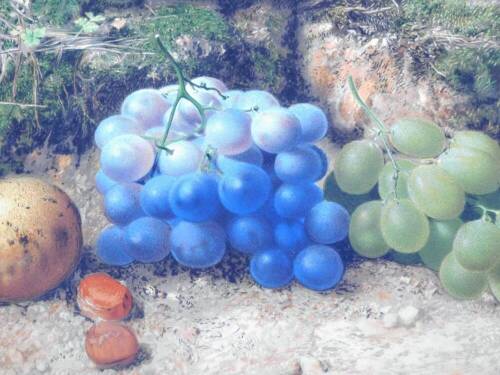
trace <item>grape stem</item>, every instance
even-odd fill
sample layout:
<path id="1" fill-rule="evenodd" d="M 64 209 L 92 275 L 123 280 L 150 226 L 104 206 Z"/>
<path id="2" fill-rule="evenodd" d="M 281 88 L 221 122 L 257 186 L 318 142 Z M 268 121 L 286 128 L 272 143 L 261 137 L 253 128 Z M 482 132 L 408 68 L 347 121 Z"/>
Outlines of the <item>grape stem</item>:
<path id="1" fill-rule="evenodd" d="M 471 197 L 467 197 L 467 203 L 468 203 L 472 206 L 481 210 L 482 214 L 482 220 L 491 221 L 491 219 L 490 215 L 494 216 L 495 220 L 494 219 L 495 223 L 499 222 L 498 219 L 500 216 L 500 210 L 495 210 L 487 207 L 479 203 L 475 198 Z"/>
<path id="2" fill-rule="evenodd" d="M 151 170 L 151 176 L 155 173 L 159 160 L 162 151 L 171 152 L 173 151 L 168 149 L 168 145 L 180 141 L 194 138 L 202 134 L 205 129 L 206 123 L 206 111 L 215 109 L 211 107 L 203 107 L 197 100 L 192 97 L 186 89 L 186 83 L 196 88 L 215 91 L 224 101 L 229 97 L 224 95 L 216 88 L 209 87 L 205 84 L 197 84 L 186 78 L 180 66 L 166 47 L 161 40 L 160 35 L 156 34 L 155 38 L 160 50 L 164 56 L 173 66 L 178 83 L 177 95 L 172 107 L 165 130 L 160 142 L 155 142 L 155 144 L 158 149 L 153 166 Z M 168 136 L 173 123 L 174 115 L 182 98 L 192 103 L 198 112 L 201 118 L 200 125 L 194 130 L 193 134 L 188 134 L 167 143 Z"/>
<path id="3" fill-rule="evenodd" d="M 395 199 L 398 200 L 397 188 L 397 184 L 400 172 L 400 169 L 393 155 L 390 145 L 387 128 L 384 124 L 375 114 L 368 105 L 364 102 L 359 93 L 356 87 L 352 76 L 348 76 L 348 82 L 349 88 L 353 97 L 357 103 L 363 110 L 368 117 L 376 124 L 379 130 L 379 134 L 381 138 L 386 152 L 390 160 L 393 167 L 393 180 L 394 184 L 393 189 Z"/>

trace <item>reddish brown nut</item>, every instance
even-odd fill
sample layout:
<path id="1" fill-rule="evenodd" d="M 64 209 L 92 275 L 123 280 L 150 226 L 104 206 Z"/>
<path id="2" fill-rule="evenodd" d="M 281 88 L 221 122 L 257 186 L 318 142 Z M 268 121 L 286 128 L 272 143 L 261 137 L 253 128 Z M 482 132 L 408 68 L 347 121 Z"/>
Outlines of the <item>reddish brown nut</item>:
<path id="1" fill-rule="evenodd" d="M 128 288 L 110 276 L 104 273 L 96 273 L 87 276 L 79 283 L 77 301 L 82 314 L 92 319 L 100 318 L 104 320 L 120 320 L 126 318 L 129 314 L 132 308 L 133 301 L 132 296 Z"/>
<path id="2" fill-rule="evenodd" d="M 119 367 L 126 366 L 132 363 L 136 358 L 139 350 L 139 346 L 137 338 L 134 332 L 129 327 L 117 322 L 105 321 L 93 325 L 86 334 L 85 345 L 85 349 L 88 356 L 98 367 L 102 368 Z"/>

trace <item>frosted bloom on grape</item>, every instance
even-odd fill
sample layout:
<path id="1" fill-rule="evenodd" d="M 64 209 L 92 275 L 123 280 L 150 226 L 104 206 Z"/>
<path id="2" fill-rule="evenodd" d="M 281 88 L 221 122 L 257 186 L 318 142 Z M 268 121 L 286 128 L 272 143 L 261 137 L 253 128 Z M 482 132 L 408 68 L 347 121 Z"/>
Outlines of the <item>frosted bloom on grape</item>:
<path id="1" fill-rule="evenodd" d="M 315 181 L 323 172 L 323 163 L 318 153 L 306 145 L 302 145 L 294 148 L 290 150 L 279 153 L 276 157 L 274 167 L 277 176 L 283 181 L 288 183 L 311 182 Z"/>
<path id="2" fill-rule="evenodd" d="M 224 92 L 225 97 L 226 95 L 226 99 L 223 99 L 222 102 L 223 108 L 238 108 L 237 103 L 239 99 L 243 94 L 244 92 L 241 90 L 231 90 Z"/>
<path id="3" fill-rule="evenodd" d="M 160 93 L 158 90 L 152 89 L 142 89 L 132 93 L 126 97 L 121 107 L 121 114 L 127 116 L 133 117 L 140 123 L 144 130 L 152 127 L 161 125 L 163 115 L 171 105 Z"/>
<path id="4" fill-rule="evenodd" d="M 223 228 L 215 222 L 210 221 L 201 223 L 194 223 L 181 221 L 173 228 L 170 239 L 171 243 L 171 252 L 176 261 L 185 266 L 193 268 L 207 268 L 215 265 L 220 262 L 224 255 L 226 250 L 226 237 Z"/>
<path id="5" fill-rule="evenodd" d="M 178 85 L 176 84 L 171 84 L 158 89 L 159 93 L 163 95 L 170 104 L 173 104 L 176 98 L 178 90 Z"/>
<path id="6" fill-rule="evenodd" d="M 227 86 L 220 80 L 216 78 L 212 77 L 205 76 L 201 76 L 195 78 L 191 80 L 194 84 L 200 85 L 204 85 L 208 88 L 214 88 L 218 90 L 222 93 L 223 93 L 227 90 Z M 200 88 L 194 88 L 188 83 L 186 86 L 187 91 L 191 94 L 196 90 L 204 90 Z M 212 90 L 207 90 L 214 93 L 216 93 L 216 92 Z"/>
<path id="7" fill-rule="evenodd" d="M 247 113 L 236 109 L 228 109 L 223 111 L 217 112 L 208 119 L 205 132 L 206 143 L 216 148 L 219 154 L 224 155 L 234 155 L 239 154 L 249 149 L 252 144 L 251 131 L 250 127 L 251 119 Z"/>
<path id="8" fill-rule="evenodd" d="M 139 123 L 133 118 L 120 115 L 113 115 L 101 121 L 95 131 L 94 135 L 94 139 L 96 144 L 98 148 L 102 149 L 106 143 L 120 135 L 127 134 L 141 134 L 143 129 Z"/>
<path id="9" fill-rule="evenodd" d="M 258 112 L 261 112 L 273 107 L 279 107 L 279 101 L 271 94 L 265 91 L 259 90 L 249 90 L 240 95 L 236 103 L 236 108 L 241 110 L 246 111 L 250 110 L 254 108 L 258 108 Z"/>
<path id="10" fill-rule="evenodd" d="M 296 116 L 289 111 L 283 108 L 272 108 L 258 114 L 253 118 L 252 125 L 252 136 L 256 145 L 263 150 L 270 153 L 277 153 L 291 149 L 300 142 L 301 132 L 300 123 Z"/>
<path id="11" fill-rule="evenodd" d="M 173 153 L 167 153 L 166 151 L 162 151 L 159 159 L 159 169 L 163 175 L 178 176 L 193 172 L 197 170 L 203 157 L 202 151 L 195 145 L 191 142 L 187 141 L 180 141 L 167 146 Z"/>
<path id="12" fill-rule="evenodd" d="M 323 138 L 326 134 L 328 127 L 328 121 L 324 112 L 317 106 L 307 103 L 298 103 L 289 107 L 289 110 L 299 119 L 302 131 L 302 137 L 301 141 L 306 143 L 310 142 L 313 143 Z"/>
<path id="13" fill-rule="evenodd" d="M 216 92 L 199 89 L 195 89 L 190 95 L 203 107 L 212 107 L 216 109 L 222 108 L 221 100 Z M 190 124 L 199 124 L 201 121 L 201 116 L 199 112 L 193 103 L 185 99 L 181 99 L 177 108 L 180 113 Z M 207 111 L 206 114 L 208 118 L 214 111 Z"/>
<path id="14" fill-rule="evenodd" d="M 189 134 L 195 130 L 198 125 L 197 123 L 188 121 L 183 115 L 178 107 L 174 113 L 174 115 L 171 126 L 170 131 Z M 170 117 L 173 108 L 171 108 L 166 111 L 162 121 L 163 128 L 165 129 L 168 124 Z"/>
<path id="15" fill-rule="evenodd" d="M 139 180 L 147 174 L 153 166 L 155 155 L 154 150 L 149 142 L 137 135 L 121 135 L 106 144 L 103 149 L 100 156 L 100 162 L 103 172 L 110 178 L 119 182 L 131 182 Z"/>

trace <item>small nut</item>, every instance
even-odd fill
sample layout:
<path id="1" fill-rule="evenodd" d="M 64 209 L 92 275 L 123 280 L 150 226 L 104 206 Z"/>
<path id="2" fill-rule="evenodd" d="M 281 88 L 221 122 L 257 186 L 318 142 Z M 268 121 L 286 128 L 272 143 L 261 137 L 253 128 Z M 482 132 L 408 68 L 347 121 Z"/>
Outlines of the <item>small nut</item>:
<path id="1" fill-rule="evenodd" d="M 134 332 L 129 327 L 117 322 L 105 321 L 93 325 L 86 334 L 85 345 L 86 352 L 89 358 L 100 368 L 122 367 L 131 364 L 136 358 L 139 350 L 139 346 L 137 338 Z"/>
<path id="2" fill-rule="evenodd" d="M 78 305 L 83 315 L 95 320 L 98 318 L 105 320 L 120 320 L 126 318 L 129 314 L 132 308 L 133 301 L 132 296 L 128 288 L 110 276 L 104 273 L 95 273 L 85 277 L 80 283 L 78 289 L 78 294 L 77 299 Z"/>

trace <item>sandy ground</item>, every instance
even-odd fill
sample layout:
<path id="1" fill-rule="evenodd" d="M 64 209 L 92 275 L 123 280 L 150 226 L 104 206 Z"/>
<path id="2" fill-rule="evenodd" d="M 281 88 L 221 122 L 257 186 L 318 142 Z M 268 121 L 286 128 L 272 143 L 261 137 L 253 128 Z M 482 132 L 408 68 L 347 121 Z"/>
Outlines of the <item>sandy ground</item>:
<path id="1" fill-rule="evenodd" d="M 246 260 L 234 254 L 229 256 L 217 267 L 207 272 L 192 272 L 178 266 L 170 259 L 154 265 L 136 265 L 126 268 L 106 268 L 96 262 L 92 248 L 99 230 L 106 224 L 100 206 L 100 200 L 92 182 L 97 165 L 96 153 L 90 152 L 82 157 L 76 169 L 74 157 L 66 156 L 48 158 L 43 155 L 34 155 L 27 165 L 34 173 L 56 183 L 69 193 L 81 211 L 84 226 L 85 250 L 81 265 L 73 277 L 43 300 L 27 304 L 0 306 L 0 374 L 150 374 L 450 374 L 500 374 L 500 305 L 488 293 L 475 302 L 457 302 L 445 294 L 433 272 L 418 266 L 404 266 L 388 261 L 355 261 L 349 264 L 343 283 L 333 292 L 321 294 L 305 289 L 297 284 L 280 291 L 264 290 L 255 285 L 246 274 Z M 96 369 L 84 353 L 84 333 L 93 323 L 79 315 L 75 302 L 75 289 L 81 276 L 101 269 L 122 280 L 131 290 L 138 305 L 128 322 L 137 332 L 142 347 L 140 358 L 133 366 L 121 371 Z"/>

